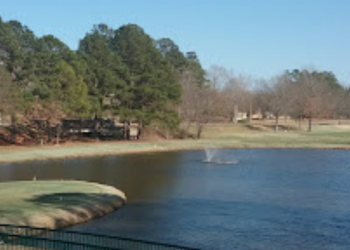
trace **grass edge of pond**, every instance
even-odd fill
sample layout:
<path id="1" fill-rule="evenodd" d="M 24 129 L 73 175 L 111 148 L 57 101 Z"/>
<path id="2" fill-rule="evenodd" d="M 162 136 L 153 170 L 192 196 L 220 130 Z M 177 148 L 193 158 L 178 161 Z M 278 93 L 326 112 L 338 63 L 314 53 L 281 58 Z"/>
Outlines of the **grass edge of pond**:
<path id="1" fill-rule="evenodd" d="M 112 212 L 124 205 L 126 201 L 126 197 L 123 192 L 113 187 L 90 182 L 78 181 L 66 181 L 58 180 L 56 181 L 18 181 L 4 182 L 0 183 L 0 200 L 1 204 L 0 213 L 0 224 L 5 224 L 22 225 L 36 227 L 41 227 L 55 229 L 67 227 L 82 223 L 102 216 Z"/>

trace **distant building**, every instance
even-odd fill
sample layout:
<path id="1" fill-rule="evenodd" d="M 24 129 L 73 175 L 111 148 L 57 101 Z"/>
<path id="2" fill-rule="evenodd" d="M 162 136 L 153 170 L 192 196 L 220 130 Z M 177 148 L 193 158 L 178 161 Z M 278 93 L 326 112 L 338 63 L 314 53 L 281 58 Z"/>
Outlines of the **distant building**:
<path id="1" fill-rule="evenodd" d="M 248 117 L 247 113 L 245 112 L 238 112 L 236 120 L 239 121 L 246 120 Z"/>
<path id="2" fill-rule="evenodd" d="M 253 113 L 251 118 L 254 120 L 259 120 L 263 119 L 263 116 L 261 112 L 259 111 L 255 112 L 257 113 Z"/>

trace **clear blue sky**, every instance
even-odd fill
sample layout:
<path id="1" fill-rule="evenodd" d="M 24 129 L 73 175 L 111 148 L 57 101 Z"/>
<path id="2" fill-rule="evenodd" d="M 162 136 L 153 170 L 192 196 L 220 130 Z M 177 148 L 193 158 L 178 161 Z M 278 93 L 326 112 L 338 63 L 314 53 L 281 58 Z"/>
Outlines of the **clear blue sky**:
<path id="1" fill-rule="evenodd" d="M 13 19 L 17 20 L 28 26 L 37 35 L 52 34 L 60 39 L 73 49 L 77 48 L 79 40 L 90 30 L 94 24 L 105 23 L 113 28 L 117 28 L 124 24 L 133 23 L 140 25 L 155 39 L 166 37 L 173 39 L 179 46 L 182 51 L 196 51 L 204 67 L 209 69 L 210 65 L 221 65 L 238 73 L 267 78 L 279 73 L 286 69 L 303 68 L 310 68 L 333 71 L 343 83 L 350 86 L 350 0 L 98 0 L 27 0 L 0 0 L 0 16 L 6 21 Z"/>

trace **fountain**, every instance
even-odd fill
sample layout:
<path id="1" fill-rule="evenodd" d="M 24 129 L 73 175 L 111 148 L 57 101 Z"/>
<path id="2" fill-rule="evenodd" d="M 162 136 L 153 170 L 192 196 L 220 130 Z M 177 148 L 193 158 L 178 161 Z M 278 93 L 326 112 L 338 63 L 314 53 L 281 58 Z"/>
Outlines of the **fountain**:
<path id="1" fill-rule="evenodd" d="M 215 154 L 216 154 L 217 150 L 216 148 L 206 148 L 205 151 L 206 157 L 205 162 L 213 162 Z"/>
<path id="2" fill-rule="evenodd" d="M 222 164 L 237 164 L 238 162 L 238 160 L 231 160 L 225 159 L 228 157 L 223 157 L 222 154 L 219 158 L 218 153 L 218 149 L 216 148 L 206 148 L 205 151 L 206 158 L 204 161 L 205 163 Z"/>

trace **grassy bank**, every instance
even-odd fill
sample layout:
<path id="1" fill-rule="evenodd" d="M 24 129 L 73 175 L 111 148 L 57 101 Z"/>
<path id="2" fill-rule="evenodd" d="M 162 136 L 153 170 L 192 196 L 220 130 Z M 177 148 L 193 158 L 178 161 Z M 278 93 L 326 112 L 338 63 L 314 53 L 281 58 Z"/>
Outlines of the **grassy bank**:
<path id="1" fill-rule="evenodd" d="M 0 199 L 1 203 L 0 212 L 0 224 L 26 225 L 38 227 L 53 228 L 61 228 L 81 223 L 97 217 L 102 216 L 122 206 L 126 199 L 124 193 L 112 187 L 97 184 L 78 181 L 28 181 L 24 182 L 8 182 L 0 183 Z"/>
<path id="2" fill-rule="evenodd" d="M 256 123 L 251 125 L 218 124 L 214 124 L 206 126 L 201 140 L 192 140 L 194 139 L 181 140 L 132 141 L 124 142 L 119 141 L 113 142 L 101 142 L 81 143 L 67 144 L 56 146 L 18 147 L 6 147 L 0 148 L 0 163 L 35 160 L 40 159 L 64 158 L 93 156 L 145 152 L 152 152 L 189 149 L 198 149 L 210 147 L 254 148 L 311 148 L 350 149 L 350 125 L 321 124 L 321 123 L 314 125 L 313 132 L 309 132 L 296 130 L 296 123 L 287 124 L 290 129 L 274 132 L 270 123 Z"/>

